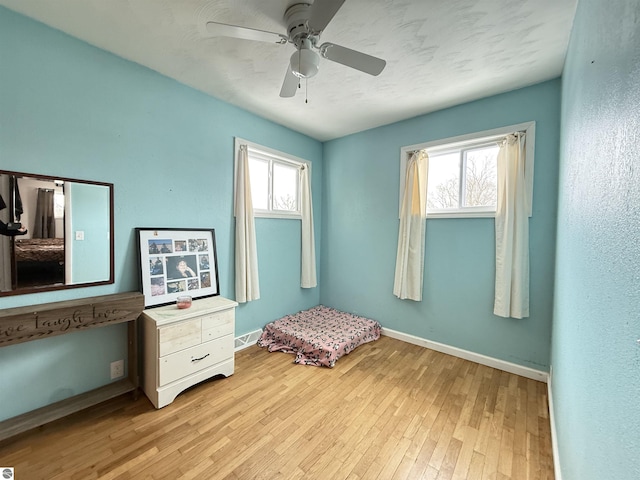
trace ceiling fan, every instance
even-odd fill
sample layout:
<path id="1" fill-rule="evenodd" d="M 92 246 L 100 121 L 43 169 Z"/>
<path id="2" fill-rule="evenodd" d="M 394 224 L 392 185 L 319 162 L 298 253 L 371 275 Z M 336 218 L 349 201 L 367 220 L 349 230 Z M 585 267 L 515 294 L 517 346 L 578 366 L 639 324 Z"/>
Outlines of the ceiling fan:
<path id="1" fill-rule="evenodd" d="M 319 71 L 320 56 L 327 59 L 375 76 L 379 75 L 386 65 L 386 61 L 342 46 L 327 42 L 319 44 L 320 35 L 346 0 L 315 0 L 312 4 L 306 3 L 298 3 L 291 6 L 285 11 L 284 17 L 287 27 L 287 35 L 239 26 L 209 21 L 206 25 L 207 32 L 213 36 L 222 36 L 281 44 L 291 43 L 295 46 L 296 50 L 291 57 L 280 93 L 280 97 L 294 97 L 300 80 L 312 77 Z"/>

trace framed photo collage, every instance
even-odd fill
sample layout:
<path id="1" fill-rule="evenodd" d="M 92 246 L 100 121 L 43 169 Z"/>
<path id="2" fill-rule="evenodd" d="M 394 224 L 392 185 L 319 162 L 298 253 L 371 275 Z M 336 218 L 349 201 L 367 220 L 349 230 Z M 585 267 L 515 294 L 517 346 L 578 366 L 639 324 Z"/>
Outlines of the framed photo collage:
<path id="1" fill-rule="evenodd" d="M 189 295 L 194 299 L 207 296 L 219 295 L 219 283 L 214 229 L 197 229 L 187 230 L 166 228 L 162 229 L 137 228 L 140 263 L 141 290 L 145 298 L 145 307 L 165 305 L 176 301 L 178 296 Z"/>

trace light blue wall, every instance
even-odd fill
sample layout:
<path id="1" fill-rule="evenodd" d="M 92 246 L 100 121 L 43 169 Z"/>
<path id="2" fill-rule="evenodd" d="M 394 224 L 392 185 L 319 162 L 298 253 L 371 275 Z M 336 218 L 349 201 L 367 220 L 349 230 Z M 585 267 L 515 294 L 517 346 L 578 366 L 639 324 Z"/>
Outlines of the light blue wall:
<path id="1" fill-rule="evenodd" d="M 551 330 L 557 187 L 560 92 L 559 79 L 332 141 L 325 144 L 324 167 L 325 180 L 323 230 L 321 301 L 325 304 L 378 320 L 384 327 L 540 370 L 548 369 Z M 530 221 L 531 295 L 531 317 L 521 320 L 501 318 L 493 315 L 495 263 L 494 219 L 427 219 L 424 288 L 423 301 L 398 300 L 392 293 L 397 244 L 400 164 L 400 148 L 409 145 L 536 120 L 535 169 L 533 216 Z"/>
<path id="2" fill-rule="evenodd" d="M 552 351 L 552 388 L 555 419 L 563 480 L 636 480 L 640 478 L 640 346 L 637 342 L 640 337 L 640 0 L 619 0 L 613 1 L 579 0 L 562 83 L 562 122 L 555 303 Z"/>
<path id="3" fill-rule="evenodd" d="M 233 184 L 233 148 L 235 136 L 311 161 L 316 231 L 321 229 L 322 143 L 212 98 L 140 66 L 114 56 L 0 7 L 0 169 L 114 183 L 115 199 L 115 285 L 0 298 L 0 308 L 4 308 L 138 290 L 138 269 L 134 227 L 216 228 L 221 295 L 234 299 L 234 220 L 232 214 Z M 0 420 L 60 399 L 57 391 L 72 395 L 109 382 L 109 362 L 123 357 L 127 329 L 115 326 L 0 349 Z M 262 299 L 237 309 L 237 335 L 251 331 L 293 310 L 307 308 L 319 304 L 319 289 L 300 289 L 300 221 L 257 220 L 257 233 Z M 55 356 L 53 351 L 65 351 L 64 361 Z M 316 242 L 319 258 L 321 243 L 318 233 Z M 16 383 L 19 376 L 30 381 Z M 67 371 L 61 365 L 74 365 Z M 54 390 L 49 381 L 56 378 Z"/>

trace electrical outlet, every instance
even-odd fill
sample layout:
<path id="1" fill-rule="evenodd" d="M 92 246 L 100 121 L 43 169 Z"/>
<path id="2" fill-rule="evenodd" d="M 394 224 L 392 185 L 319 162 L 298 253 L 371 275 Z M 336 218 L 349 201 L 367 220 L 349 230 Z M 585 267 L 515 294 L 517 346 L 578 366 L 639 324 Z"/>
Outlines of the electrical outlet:
<path id="1" fill-rule="evenodd" d="M 110 375 L 111 379 L 116 379 L 124 376 L 124 360 L 117 360 L 119 361 L 115 361 L 110 364 Z"/>

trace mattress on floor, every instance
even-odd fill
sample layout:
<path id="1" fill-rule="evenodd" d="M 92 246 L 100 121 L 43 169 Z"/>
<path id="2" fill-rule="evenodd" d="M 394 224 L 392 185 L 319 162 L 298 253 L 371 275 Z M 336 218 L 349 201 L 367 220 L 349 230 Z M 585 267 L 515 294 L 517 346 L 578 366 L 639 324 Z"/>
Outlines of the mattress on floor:
<path id="1" fill-rule="evenodd" d="M 296 354 L 294 363 L 310 365 L 333 367 L 340 357 L 349 353 L 362 344 L 376 340 L 380 337 L 381 327 L 379 323 L 373 320 L 320 305 L 310 309 L 286 316 L 266 325 L 261 336 L 256 343 L 261 347 L 266 347 L 271 352 L 279 351 Z"/>

